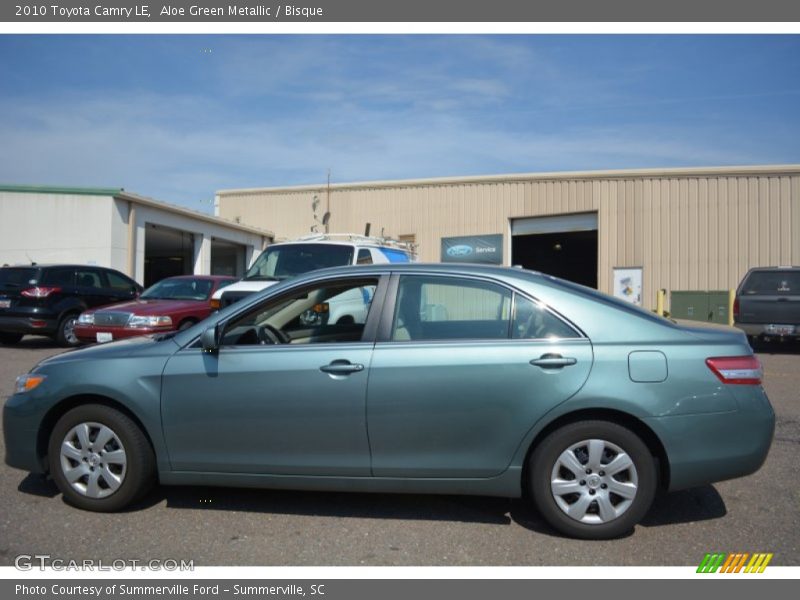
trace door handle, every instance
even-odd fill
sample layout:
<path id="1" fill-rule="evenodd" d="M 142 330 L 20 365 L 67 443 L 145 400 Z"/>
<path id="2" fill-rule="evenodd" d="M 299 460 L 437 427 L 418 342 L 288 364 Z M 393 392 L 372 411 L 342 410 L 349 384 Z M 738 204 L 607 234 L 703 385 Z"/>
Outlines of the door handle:
<path id="1" fill-rule="evenodd" d="M 355 372 L 359 372 L 364 369 L 364 365 L 352 363 L 346 360 L 334 360 L 330 364 L 319 367 L 321 371 L 333 375 L 347 375 Z"/>
<path id="2" fill-rule="evenodd" d="M 545 369 L 559 369 L 564 367 L 573 365 L 577 363 L 577 359 L 572 357 L 564 357 L 559 354 L 549 353 L 543 355 L 537 359 L 530 360 L 530 364 Z"/>

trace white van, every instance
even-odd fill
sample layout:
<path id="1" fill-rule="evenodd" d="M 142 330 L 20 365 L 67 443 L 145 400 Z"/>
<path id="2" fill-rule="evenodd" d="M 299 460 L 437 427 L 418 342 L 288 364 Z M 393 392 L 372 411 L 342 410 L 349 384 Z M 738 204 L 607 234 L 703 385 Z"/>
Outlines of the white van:
<path id="1" fill-rule="evenodd" d="M 247 272 L 243 279 L 216 292 L 212 298 L 212 308 L 222 308 L 285 279 L 314 270 L 337 266 L 361 264 L 404 263 L 415 261 L 413 245 L 384 238 L 363 236 L 354 234 L 318 234 L 291 241 L 273 244 L 263 251 Z M 374 290 L 352 290 L 334 298 L 329 303 L 328 323 L 363 323 Z"/>

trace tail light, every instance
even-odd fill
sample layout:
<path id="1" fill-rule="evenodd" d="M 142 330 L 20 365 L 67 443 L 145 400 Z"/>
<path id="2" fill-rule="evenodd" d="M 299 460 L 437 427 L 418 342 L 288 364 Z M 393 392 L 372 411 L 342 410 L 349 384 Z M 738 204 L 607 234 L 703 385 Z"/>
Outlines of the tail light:
<path id="1" fill-rule="evenodd" d="M 759 385 L 761 383 L 763 374 L 761 364 L 755 356 L 741 356 L 739 357 L 716 357 L 706 359 L 706 364 L 723 383 L 728 384 Z"/>
<path id="2" fill-rule="evenodd" d="M 50 294 L 60 292 L 62 288 L 58 287 L 52 287 L 39 286 L 27 289 L 20 292 L 22 296 L 33 298 L 47 298 Z"/>
<path id="3" fill-rule="evenodd" d="M 734 319 L 738 319 L 738 318 L 740 314 L 740 308 L 739 299 L 737 296 L 734 300 L 733 307 L 733 315 Z"/>
<path id="4" fill-rule="evenodd" d="M 221 303 L 220 299 L 216 299 L 212 298 L 210 301 L 210 305 L 213 310 L 218 310 L 220 307 Z"/>

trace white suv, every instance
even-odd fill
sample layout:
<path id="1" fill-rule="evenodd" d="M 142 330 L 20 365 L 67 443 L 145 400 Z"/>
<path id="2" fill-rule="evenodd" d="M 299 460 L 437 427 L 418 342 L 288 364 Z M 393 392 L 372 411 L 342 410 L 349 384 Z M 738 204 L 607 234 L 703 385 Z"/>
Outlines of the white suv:
<path id="1" fill-rule="evenodd" d="M 247 272 L 242 280 L 217 291 L 212 298 L 212 307 L 219 308 L 227 306 L 251 294 L 264 289 L 282 280 L 311 271 L 329 267 L 360 264 L 401 263 L 412 262 L 415 258 L 413 245 L 384 238 L 362 236 L 353 234 L 318 234 L 291 241 L 273 244 L 263 251 Z M 329 303 L 328 323 L 363 323 L 374 290 L 363 289 L 350 291 L 334 298 Z"/>

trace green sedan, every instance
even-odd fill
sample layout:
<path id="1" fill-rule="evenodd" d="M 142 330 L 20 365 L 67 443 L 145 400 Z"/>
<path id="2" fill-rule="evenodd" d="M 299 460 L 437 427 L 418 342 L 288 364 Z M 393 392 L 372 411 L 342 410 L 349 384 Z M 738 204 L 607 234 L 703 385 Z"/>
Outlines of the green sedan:
<path id="1" fill-rule="evenodd" d="M 320 270 L 282 282 L 229 307 L 185 331 L 130 339 L 50 357 L 19 378 L 3 412 L 8 465 L 52 476 L 67 501 L 83 510 L 117 511 L 137 501 L 153 484 L 486 495 L 529 498 L 552 527 L 569 536 L 602 540 L 626 534 L 645 516 L 657 491 L 680 489 L 751 474 L 764 463 L 773 437 L 774 413 L 761 384 L 762 370 L 743 333 L 728 327 L 679 324 L 587 288 L 538 273 L 518 269 L 459 265 L 390 264 Z M 338 318 L 342 305 L 363 307 Z"/>

